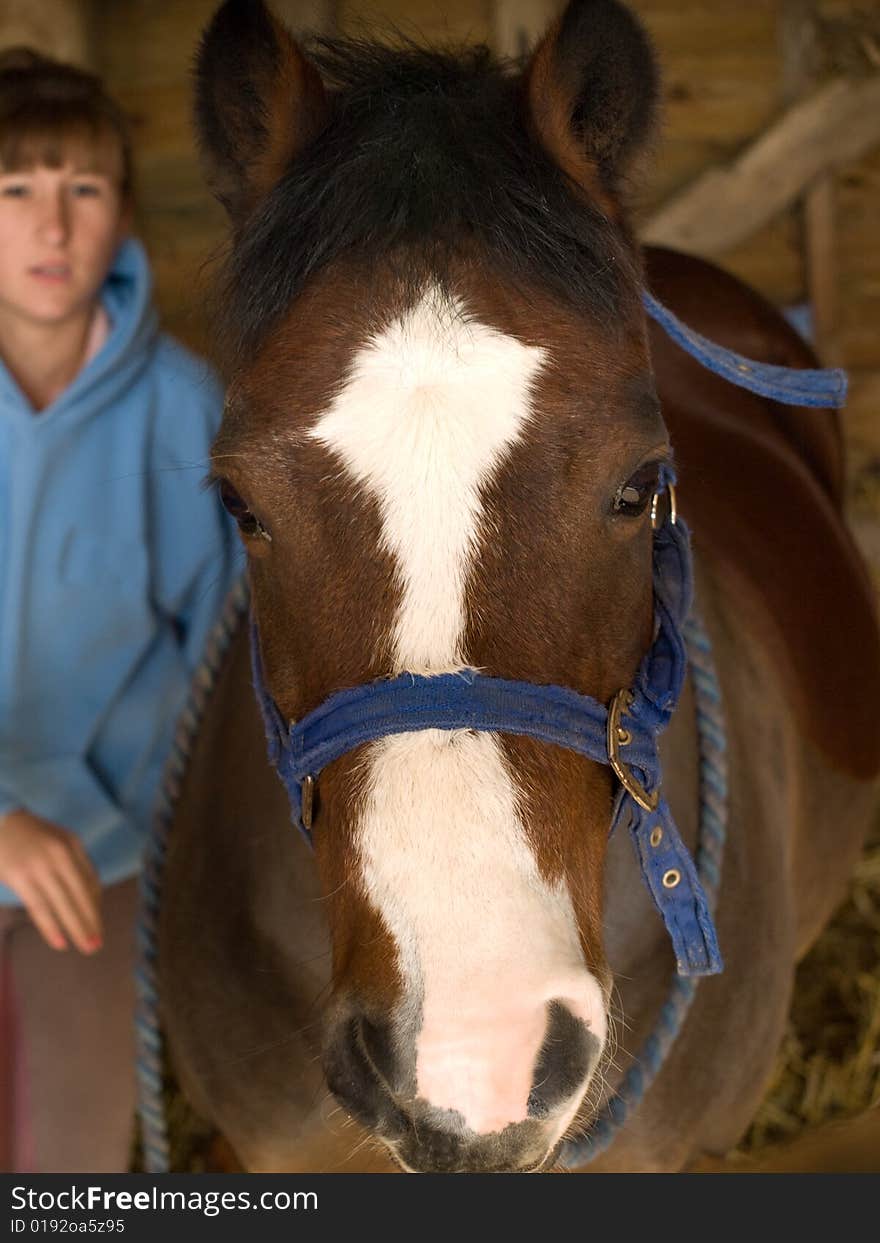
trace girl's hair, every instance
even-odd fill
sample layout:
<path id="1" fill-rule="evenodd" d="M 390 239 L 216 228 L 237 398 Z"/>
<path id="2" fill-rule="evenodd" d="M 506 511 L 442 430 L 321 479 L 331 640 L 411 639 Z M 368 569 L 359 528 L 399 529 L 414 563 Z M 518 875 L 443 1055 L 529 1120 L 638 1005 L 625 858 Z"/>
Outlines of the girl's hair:
<path id="1" fill-rule="evenodd" d="M 132 152 L 128 124 L 122 110 L 106 92 L 98 77 L 80 68 L 51 59 L 25 46 L 0 51 L 0 172 L 13 172 L 37 166 L 59 167 L 68 159 L 78 160 L 85 169 L 117 177 L 123 201 L 131 199 L 133 188 Z"/>

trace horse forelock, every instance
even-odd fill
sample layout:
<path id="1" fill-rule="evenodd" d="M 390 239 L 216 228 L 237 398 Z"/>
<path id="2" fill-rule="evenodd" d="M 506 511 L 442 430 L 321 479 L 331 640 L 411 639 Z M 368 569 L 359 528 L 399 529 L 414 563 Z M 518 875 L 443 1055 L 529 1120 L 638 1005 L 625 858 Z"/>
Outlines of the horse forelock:
<path id="1" fill-rule="evenodd" d="M 312 43 L 311 57 L 336 89 L 331 92 L 328 124 L 295 159 L 268 196 L 240 228 L 218 286 L 215 313 L 227 361 L 234 362 L 253 353 L 315 275 L 340 262 L 369 271 L 376 262 L 392 262 L 410 297 L 427 282 L 443 283 L 452 262 L 463 253 L 476 254 L 487 269 L 526 288 L 538 286 L 589 318 L 617 322 L 639 276 L 636 253 L 619 221 L 612 223 L 597 202 L 573 184 L 537 141 L 527 122 L 521 82 L 480 48 L 443 52 L 403 43 L 385 47 L 352 40 L 323 40 Z"/>

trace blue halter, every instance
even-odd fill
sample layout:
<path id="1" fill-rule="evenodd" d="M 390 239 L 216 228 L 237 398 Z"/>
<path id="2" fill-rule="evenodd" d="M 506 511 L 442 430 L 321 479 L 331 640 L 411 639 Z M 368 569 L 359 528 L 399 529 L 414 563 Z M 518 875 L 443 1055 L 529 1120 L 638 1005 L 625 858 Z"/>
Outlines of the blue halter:
<path id="1" fill-rule="evenodd" d="M 633 687 L 619 691 L 608 707 L 569 688 L 486 677 L 472 670 L 432 676 L 407 674 L 337 692 L 296 723 L 286 724 L 266 688 L 255 626 L 251 630 L 253 680 L 265 723 L 270 758 L 289 794 L 293 821 L 311 844 L 312 807 L 316 780 L 325 766 L 361 745 L 389 735 L 427 729 L 488 731 L 514 734 L 561 746 L 612 768 L 621 783 L 612 814 L 611 830 L 627 819 L 645 882 L 670 936 L 680 976 L 716 974 L 724 969 L 710 908 L 692 860 L 662 795 L 658 740 L 677 704 L 687 668 L 682 629 L 692 604 L 692 575 L 689 535 L 686 525 L 671 511 L 655 530 L 653 548 L 654 640 L 639 669 Z M 694 333 L 645 291 L 644 307 L 674 341 L 710 370 L 749 391 L 789 404 L 822 407 L 843 405 L 846 392 L 846 374 L 836 370 L 793 370 L 748 360 Z M 674 475 L 667 469 L 658 487 L 658 494 L 674 485 Z"/>

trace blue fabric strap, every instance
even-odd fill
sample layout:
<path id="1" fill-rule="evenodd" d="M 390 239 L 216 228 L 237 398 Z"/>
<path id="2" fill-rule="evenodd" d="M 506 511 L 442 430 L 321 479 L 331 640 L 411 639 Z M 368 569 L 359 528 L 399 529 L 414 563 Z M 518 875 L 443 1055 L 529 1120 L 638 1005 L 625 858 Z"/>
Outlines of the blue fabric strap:
<path id="1" fill-rule="evenodd" d="M 605 758 L 604 734 L 606 713 L 599 703 L 566 688 L 484 677 L 469 668 L 455 673 L 427 676 L 409 674 L 335 694 L 291 729 L 282 764 L 283 773 L 301 781 L 305 775 L 314 774 L 361 743 L 421 728 L 448 730 L 466 729 L 512 733 L 568 748 L 597 761 Z M 652 765 L 652 738 L 643 730 L 634 749 L 640 766 Z"/>
<path id="2" fill-rule="evenodd" d="M 604 705 L 569 688 L 490 678 L 467 669 L 451 674 L 424 676 L 408 674 L 335 693 L 298 722 L 287 727 L 265 687 L 256 629 L 252 625 L 252 655 L 255 687 L 264 715 L 270 755 L 289 794 L 294 822 L 310 842 L 310 835 L 302 820 L 302 790 L 305 777 L 317 778 L 325 766 L 361 745 L 390 735 L 424 729 L 468 729 L 520 735 L 569 749 L 597 762 L 609 764 L 606 732 L 609 713 Z M 661 788 L 658 736 L 672 715 L 685 677 L 686 658 L 681 629 L 691 604 L 691 572 L 687 526 L 667 522 L 654 535 L 655 639 L 639 670 L 631 698 L 620 720 L 630 739 L 620 748 L 626 765 L 649 796 Z M 668 805 L 661 798 L 655 811 L 648 812 L 626 793 L 616 803 L 612 829 L 626 813 L 643 877 L 670 935 L 680 975 L 717 974 L 723 966 L 709 909 L 691 858 L 675 827 Z"/>
<path id="3" fill-rule="evenodd" d="M 847 375 L 841 369 L 796 369 L 759 362 L 747 358 L 712 342 L 687 326 L 645 290 L 643 294 L 643 304 L 648 314 L 663 327 L 669 337 L 707 368 L 735 385 L 782 403 L 805 407 L 836 408 L 845 405 L 847 392 Z"/>
<path id="4" fill-rule="evenodd" d="M 646 812 L 628 800 L 620 806 L 618 817 L 627 807 L 630 813 L 630 830 L 644 881 L 663 920 L 672 943 L 678 975 L 699 976 L 719 973 L 723 968 L 714 924 L 707 900 L 690 854 L 679 834 L 667 802 L 662 797 L 655 812 Z"/>
<path id="5" fill-rule="evenodd" d="M 256 631 L 252 626 L 253 679 L 265 722 L 270 757 L 289 792 L 294 821 L 310 841 L 302 816 L 302 791 L 305 778 L 316 778 L 327 764 L 361 745 L 392 734 L 425 729 L 469 729 L 516 734 L 567 748 L 600 763 L 612 763 L 606 736 L 608 712 L 605 706 L 568 688 L 489 679 L 471 670 L 431 677 L 408 675 L 338 692 L 290 728 L 281 718 L 265 686 Z M 613 809 L 612 829 L 627 816 L 643 876 L 671 937 L 680 975 L 713 974 L 723 969 L 710 910 L 689 853 L 676 829 L 668 804 L 659 795 L 662 781 L 656 740 L 675 709 L 685 676 L 686 654 L 682 628 L 691 606 L 692 578 L 688 531 L 684 523 L 667 521 L 654 534 L 654 640 L 640 667 L 620 723 L 628 740 L 617 748 L 623 786 Z M 687 327 L 647 291 L 642 292 L 645 310 L 679 346 L 711 371 L 738 386 L 777 401 L 799 406 L 834 407 L 845 404 L 847 381 L 840 370 L 797 370 L 753 361 L 717 345 Z"/>

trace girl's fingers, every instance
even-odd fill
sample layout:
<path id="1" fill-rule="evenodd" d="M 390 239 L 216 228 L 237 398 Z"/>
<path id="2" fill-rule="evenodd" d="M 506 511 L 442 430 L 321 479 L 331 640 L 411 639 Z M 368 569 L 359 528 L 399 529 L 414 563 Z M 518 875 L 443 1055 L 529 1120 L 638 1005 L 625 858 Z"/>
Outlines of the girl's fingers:
<path id="1" fill-rule="evenodd" d="M 76 834 L 68 833 L 67 836 L 73 858 L 82 875 L 84 880 L 93 896 L 97 900 L 101 893 L 101 884 L 96 870 L 89 857 L 81 840 Z"/>
<path id="2" fill-rule="evenodd" d="M 100 886 L 93 868 L 86 855 L 83 861 L 72 855 L 61 866 L 56 868 L 56 874 L 68 897 L 78 913 L 82 924 L 88 930 L 89 952 L 99 948 L 102 940 L 103 932 L 101 913 L 101 893 Z"/>
<path id="3" fill-rule="evenodd" d="M 5 880 L 21 899 L 42 936 L 52 948 L 68 949 L 68 939 L 83 953 L 92 953 L 101 946 L 102 924 L 100 911 L 101 889 L 97 874 L 79 838 L 64 828 L 24 812 L 14 814 L 4 831 L 1 879 Z"/>
<path id="4" fill-rule="evenodd" d="M 96 906 L 72 860 L 68 857 L 67 865 L 45 872 L 41 879 L 41 895 L 64 932 L 82 953 L 93 953 L 100 946 L 100 922 Z"/>

